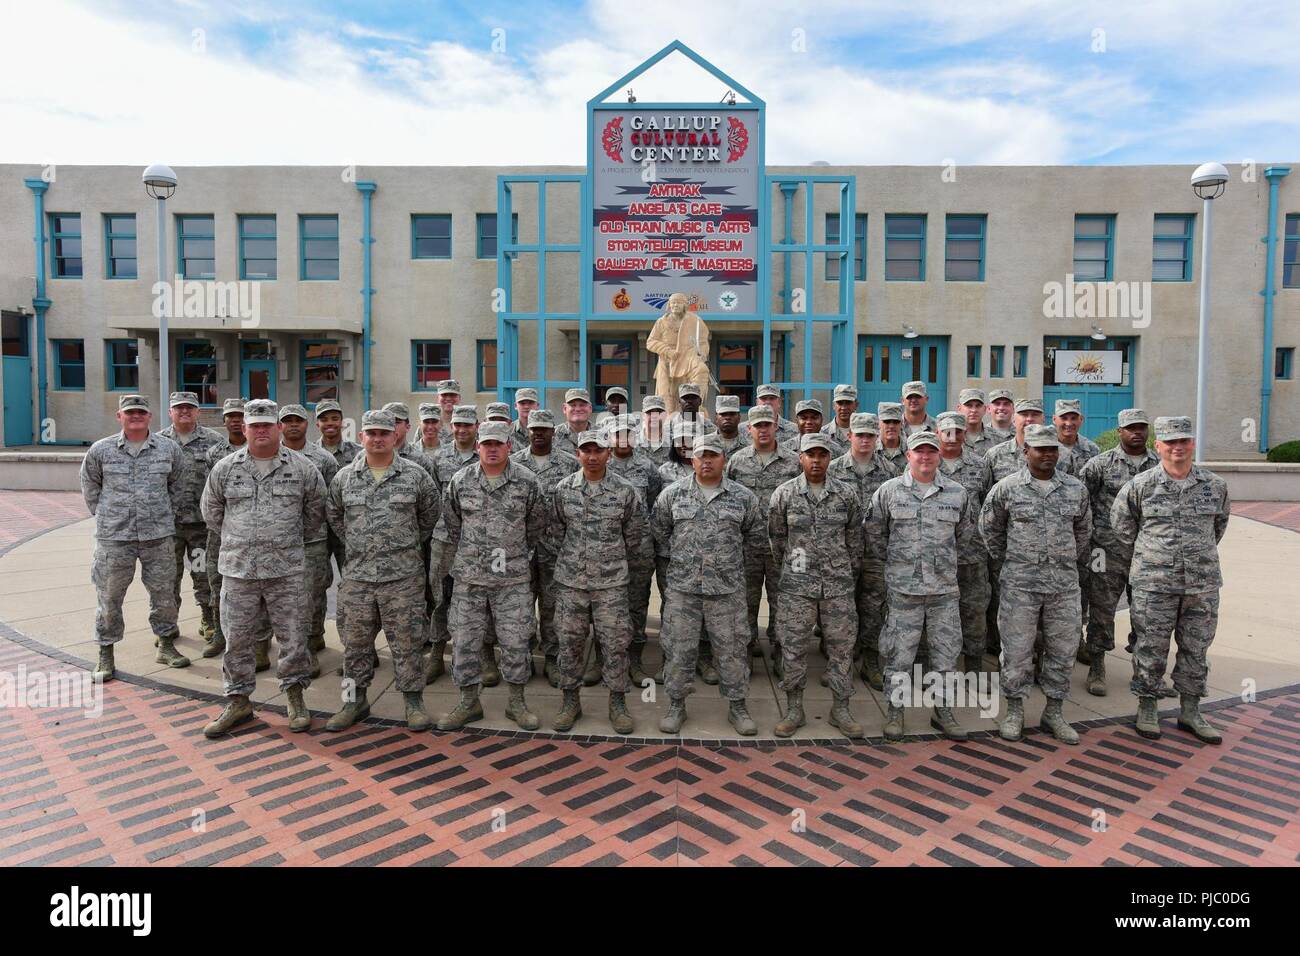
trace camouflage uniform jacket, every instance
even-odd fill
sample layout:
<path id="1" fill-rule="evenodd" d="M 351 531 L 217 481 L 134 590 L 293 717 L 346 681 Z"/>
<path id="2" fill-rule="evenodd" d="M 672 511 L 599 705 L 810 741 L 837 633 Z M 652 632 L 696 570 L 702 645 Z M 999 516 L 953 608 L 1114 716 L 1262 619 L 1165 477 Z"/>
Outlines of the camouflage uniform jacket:
<path id="1" fill-rule="evenodd" d="M 901 424 L 901 432 L 903 443 L 913 434 L 922 431 L 928 431 L 937 433 L 937 420 L 934 416 L 927 414 L 923 423 L 914 425 L 908 422 L 905 416 Z"/>
<path id="2" fill-rule="evenodd" d="M 1092 528 L 1091 511 L 1087 490 L 1077 478 L 1055 471 L 1051 489 L 1045 494 L 1038 489 L 1035 480 L 1027 468 L 996 483 L 987 495 L 979 515 L 979 527 L 994 567 L 998 569 L 1000 587 L 1040 593 L 1066 594 L 1079 586 L 1079 567 L 1088 561 Z"/>
<path id="3" fill-rule="evenodd" d="M 399 456 L 394 456 L 393 463 L 380 481 L 376 481 L 364 458 L 341 469 L 329 487 L 327 502 L 327 516 L 330 528 L 344 544 L 347 561 L 344 570 L 344 579 L 367 582 L 388 582 L 424 573 L 422 544 L 430 536 L 439 517 L 441 499 L 437 485 L 422 468 Z"/>
<path id="4" fill-rule="evenodd" d="M 919 596 L 958 593 L 958 555 L 975 547 L 972 540 L 977 533 L 977 513 L 969 496 L 959 482 L 937 471 L 932 484 L 935 491 L 924 499 L 909 470 L 881 485 L 874 495 L 865 526 L 867 551 L 871 556 L 884 561 L 886 586 L 890 591 Z"/>
<path id="5" fill-rule="evenodd" d="M 640 553 L 642 538 L 647 533 L 645 508 L 637 491 L 628 481 L 608 472 L 594 489 L 582 472 L 569 475 L 556 485 L 551 496 L 548 535 L 553 536 L 558 553 L 554 569 L 555 581 L 571 588 L 593 590 L 627 586 L 629 579 L 629 564 Z"/>
<path id="6" fill-rule="evenodd" d="M 620 458 L 615 454 L 611 454 L 608 464 L 608 470 L 627 481 L 637 490 L 647 516 L 651 513 L 664 485 L 657 465 L 638 446 L 628 458 Z"/>
<path id="7" fill-rule="evenodd" d="M 657 468 L 668 462 L 671 446 L 666 440 L 660 444 L 652 444 L 641 438 L 638 442 L 637 448 L 640 453 L 645 455 Z"/>
<path id="8" fill-rule="evenodd" d="M 778 445 L 779 445 L 799 435 L 799 431 L 797 422 L 778 416 L 775 432 L 775 439 Z"/>
<path id="9" fill-rule="evenodd" d="M 887 461 L 894 467 L 899 474 L 907 470 L 906 445 L 905 441 L 895 448 L 887 448 L 881 444 L 877 446 L 877 454 L 881 455 Z"/>
<path id="10" fill-rule="evenodd" d="M 513 461 L 509 461 L 496 486 L 490 487 L 479 463 L 475 462 L 454 473 L 443 500 L 442 516 L 434 533 L 435 540 L 442 542 L 442 558 L 450 567 L 450 573 L 457 583 L 490 587 L 529 582 L 531 555 L 546 529 L 547 519 L 544 493 L 532 472 Z"/>
<path id="11" fill-rule="evenodd" d="M 327 493 L 339 468 L 333 456 L 318 446 L 308 441 L 301 450 L 288 449 L 312 462 L 320 473 Z M 317 537 L 304 539 L 305 544 L 319 543 L 328 539 L 328 524 L 322 526 Z"/>
<path id="12" fill-rule="evenodd" d="M 556 485 L 565 478 L 580 470 L 581 467 L 576 457 L 554 447 L 545 467 L 539 470 L 539 463 L 532 455 L 529 447 L 510 455 L 512 461 L 526 469 L 536 477 L 542 492 L 548 525 L 551 513 L 551 497 Z M 538 544 L 539 557 L 549 560 L 554 559 L 559 542 L 548 529 Z"/>
<path id="13" fill-rule="evenodd" d="M 341 438 L 339 446 L 332 451 L 323 446 L 323 439 L 319 439 L 314 443 L 334 457 L 338 468 L 342 468 L 355 461 L 356 456 L 364 450 L 359 443 Z"/>
<path id="14" fill-rule="evenodd" d="M 567 422 L 562 422 L 554 429 L 553 448 L 568 453 L 576 458 L 578 449 L 577 440 L 584 432 L 573 431 Z M 589 420 L 587 426 L 583 431 L 595 430 L 597 426 Z"/>
<path id="15" fill-rule="evenodd" d="M 696 434 L 711 434 L 717 431 L 716 423 L 702 410 L 695 415 Z M 679 410 L 670 414 L 665 421 L 664 428 L 666 433 L 671 434 L 672 426 L 683 419 L 683 413 Z"/>
<path id="16" fill-rule="evenodd" d="M 124 431 L 95 442 L 85 455 L 80 471 L 81 489 L 87 508 L 96 517 L 95 538 L 102 540 L 125 541 L 148 541 L 173 535 L 184 491 L 186 465 L 184 453 L 176 443 L 151 433 L 135 456 L 127 451 Z"/>
<path id="17" fill-rule="evenodd" d="M 831 438 L 836 447 L 836 451 L 832 453 L 832 457 L 838 457 L 850 450 L 851 434 L 848 428 L 841 429 L 834 417 L 821 427 L 821 433 Z"/>
<path id="18" fill-rule="evenodd" d="M 1195 464 L 1190 471 L 1191 483 L 1181 489 L 1160 465 L 1138 474 L 1119 491 L 1111 509 L 1111 527 L 1119 543 L 1134 549 L 1129 579 L 1132 589 L 1171 593 L 1203 593 L 1221 588 L 1222 580 L 1217 545 L 1225 533 L 1231 509 L 1226 482 L 1214 473 Z"/>
<path id="19" fill-rule="evenodd" d="M 221 460 L 213 469 L 202 499 L 202 511 L 209 530 L 222 536 L 218 571 L 224 576 L 261 581 L 304 572 L 304 542 L 320 540 L 325 522 L 325 486 L 319 470 L 306 458 L 281 445 L 270 472 L 261 477 L 246 447 Z"/>
<path id="20" fill-rule="evenodd" d="M 478 453 L 476 448 L 472 447 L 467 451 L 461 451 L 452 443 L 441 445 L 437 454 L 432 460 L 435 471 L 435 476 L 440 488 L 440 492 L 445 500 L 452 477 L 463 468 L 478 461 Z"/>
<path id="21" fill-rule="evenodd" d="M 522 420 L 518 419 L 511 423 L 510 433 L 511 455 L 515 454 L 530 447 L 530 435 L 526 425 Z"/>
<path id="22" fill-rule="evenodd" d="M 977 457 L 982 458 L 992 449 L 994 445 L 999 444 L 1003 439 L 994 436 L 992 432 L 987 427 L 979 433 L 965 431 L 964 442 L 965 448 Z"/>
<path id="23" fill-rule="evenodd" d="M 779 568 L 779 592 L 822 598 L 853 594 L 859 569 L 864 554 L 863 511 L 855 486 L 827 475 L 824 496 L 817 498 L 810 493 L 806 476 L 801 475 L 780 485 L 772 495 L 767 522 L 769 543 L 775 565 Z"/>
<path id="24" fill-rule="evenodd" d="M 876 489 L 887 480 L 898 475 L 898 469 L 878 452 L 874 452 L 865 471 L 860 472 L 854 468 L 854 460 L 851 451 L 831 461 L 827 471 L 828 476 L 847 483 L 857 488 L 862 513 L 865 517 Z"/>
<path id="25" fill-rule="evenodd" d="M 223 458 L 246 446 L 246 442 L 238 446 L 232 445 L 228 434 L 223 436 L 209 448 L 206 454 L 206 466 L 207 474 Z"/>
<path id="26" fill-rule="evenodd" d="M 724 477 L 719 492 L 710 501 L 702 493 L 694 476 L 670 484 L 661 494 L 650 523 L 657 553 L 668 558 L 667 583 L 669 588 L 688 593 L 712 596 L 743 592 L 745 585 L 745 565 L 737 556 L 744 554 L 759 554 L 767 547 L 765 520 L 755 495 L 741 483 Z"/>
<path id="27" fill-rule="evenodd" d="M 1077 478 L 1088 461 L 1100 454 L 1100 448 L 1095 442 L 1079 434 L 1075 446 L 1069 446 L 1063 443 L 1060 446 L 1060 451 L 1058 459 L 1058 469 Z"/>
<path id="28" fill-rule="evenodd" d="M 693 464 L 683 461 L 670 458 L 658 467 L 658 473 L 660 477 L 661 486 L 665 488 L 669 485 L 679 480 L 693 478 L 694 474 Z"/>
<path id="29" fill-rule="evenodd" d="M 1083 467 L 1078 476 L 1089 492 L 1093 519 L 1092 541 L 1094 546 L 1131 558 L 1130 549 L 1122 544 L 1111 529 L 1111 510 L 1115 499 L 1125 484 L 1138 474 L 1159 466 L 1159 456 L 1147 448 L 1140 462 L 1135 468 L 1121 448 L 1116 447 L 1089 460 Z"/>
<path id="30" fill-rule="evenodd" d="M 990 448 L 983 458 L 983 465 L 985 472 L 985 486 L 988 490 L 1004 478 L 1015 474 L 1025 467 L 1025 459 L 1022 446 L 1013 437 Z"/>
<path id="31" fill-rule="evenodd" d="M 831 440 L 833 447 L 831 451 L 831 457 L 836 458 L 848 451 L 849 447 L 848 443 L 841 440 L 838 436 L 827 433 L 823 427 L 818 433 L 827 435 Z M 789 449 L 797 456 L 801 450 L 802 432 L 782 443 L 782 447 Z"/>
<path id="32" fill-rule="evenodd" d="M 986 419 L 985 422 L 984 430 L 990 437 L 993 443 L 996 444 L 1015 438 L 1015 431 L 1014 427 L 1007 429 L 1000 428 L 992 424 L 990 420 Z"/>
<path id="33" fill-rule="evenodd" d="M 760 463 L 753 445 L 738 452 L 726 463 L 725 476 L 742 484 L 755 494 L 758 500 L 761 514 L 766 518 L 772 495 L 781 484 L 801 475 L 803 470 L 797 453 L 778 443 L 765 465 Z"/>
<path id="34" fill-rule="evenodd" d="M 960 457 L 952 460 L 941 458 L 939 469 L 944 475 L 958 481 L 966 490 L 973 503 L 977 516 L 988 488 L 984 483 L 985 475 L 981 458 L 964 446 Z M 981 537 L 976 535 L 972 543 L 973 547 L 959 552 L 959 564 L 981 564 L 987 561 L 988 555 Z"/>
<path id="35" fill-rule="evenodd" d="M 185 467 L 181 500 L 175 517 L 177 525 L 203 523 L 199 505 L 209 470 L 207 455 L 212 447 L 222 441 L 222 435 L 207 427 L 197 426 L 186 436 L 180 436 L 173 424 L 157 433 L 177 443 L 184 453 Z"/>
<path id="36" fill-rule="evenodd" d="M 719 430 L 718 436 L 723 448 L 724 454 L 728 457 L 751 444 L 751 439 L 745 430 L 738 429 L 737 434 L 732 438 L 728 438 L 722 435 Z"/>

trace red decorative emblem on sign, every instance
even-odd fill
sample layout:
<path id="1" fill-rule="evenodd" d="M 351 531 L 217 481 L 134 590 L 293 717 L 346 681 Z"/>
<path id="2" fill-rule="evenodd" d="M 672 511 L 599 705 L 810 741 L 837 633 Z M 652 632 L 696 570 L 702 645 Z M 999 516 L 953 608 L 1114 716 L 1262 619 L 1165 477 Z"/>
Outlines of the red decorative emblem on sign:
<path id="1" fill-rule="evenodd" d="M 623 143 L 622 116 L 618 116 L 610 120 L 605 126 L 601 140 L 604 151 L 611 160 L 619 163 L 623 162 L 621 151 Z"/>
<path id="2" fill-rule="evenodd" d="M 727 140 L 729 151 L 727 162 L 731 163 L 741 158 L 747 150 L 749 140 L 747 128 L 739 118 L 733 116 L 728 118 L 730 127 L 727 133 Z"/>

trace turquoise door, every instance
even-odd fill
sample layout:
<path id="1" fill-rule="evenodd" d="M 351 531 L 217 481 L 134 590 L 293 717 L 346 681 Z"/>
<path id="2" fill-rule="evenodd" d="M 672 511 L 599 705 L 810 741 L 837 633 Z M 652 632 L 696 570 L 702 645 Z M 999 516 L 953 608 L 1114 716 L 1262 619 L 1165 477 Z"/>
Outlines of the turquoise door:
<path id="1" fill-rule="evenodd" d="M 241 341 L 241 395 L 247 399 L 267 399 L 276 402 L 276 381 L 277 363 L 272 355 L 270 342 L 260 341 Z"/>
<path id="2" fill-rule="evenodd" d="M 931 415 L 946 409 L 948 357 L 948 338 L 939 336 L 919 336 L 911 340 L 900 336 L 861 335 L 858 344 L 859 405 L 862 410 L 874 413 L 880 402 L 901 402 L 901 387 L 909 381 L 922 381 L 926 383 L 929 398 L 927 408 Z"/>
<path id="3" fill-rule="evenodd" d="M 18 313 L 6 312 L 2 314 L 3 336 L 4 445 L 19 446 L 32 444 L 34 436 L 34 424 L 32 402 L 32 378 L 30 352 L 29 317 Z"/>
<path id="4" fill-rule="evenodd" d="M 1134 388 L 1133 381 L 1135 338 L 1109 338 L 1103 342 L 1086 337 L 1044 337 L 1044 384 L 1043 395 L 1045 412 L 1050 418 L 1057 399 L 1080 399 L 1084 420 L 1080 433 L 1093 440 L 1104 432 L 1117 427 L 1117 412 L 1133 405 Z M 1057 349 L 1078 350 L 1119 351 L 1123 353 L 1123 376 L 1120 384 L 1055 384 L 1053 355 Z"/>

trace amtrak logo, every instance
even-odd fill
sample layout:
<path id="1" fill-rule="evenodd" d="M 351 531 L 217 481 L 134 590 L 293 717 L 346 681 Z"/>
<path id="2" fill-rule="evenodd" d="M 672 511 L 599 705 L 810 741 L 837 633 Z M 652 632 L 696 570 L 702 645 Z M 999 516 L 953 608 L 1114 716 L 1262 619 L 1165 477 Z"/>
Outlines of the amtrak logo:
<path id="1" fill-rule="evenodd" d="M 734 291 L 725 291 L 718 296 L 718 306 L 725 311 L 734 311 L 737 307 L 739 303 L 739 297 Z"/>

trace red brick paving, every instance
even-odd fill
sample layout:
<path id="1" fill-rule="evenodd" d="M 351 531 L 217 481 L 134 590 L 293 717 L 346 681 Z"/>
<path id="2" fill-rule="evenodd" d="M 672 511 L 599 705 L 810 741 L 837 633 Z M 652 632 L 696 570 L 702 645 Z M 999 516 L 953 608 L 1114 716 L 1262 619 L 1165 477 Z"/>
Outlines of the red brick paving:
<path id="1" fill-rule="evenodd" d="M 488 734 L 412 734 L 399 727 L 371 723 L 344 734 L 289 735 L 282 715 L 270 713 L 223 740 L 208 741 L 200 731 L 217 709 L 213 702 L 119 680 L 104 686 L 103 714 L 92 722 L 76 711 L 26 707 L 0 709 L 0 865 L 682 865 L 1221 865 L 1295 865 L 1300 859 L 1300 689 L 1214 710 L 1227 738 L 1224 747 L 1206 747 L 1172 727 L 1160 742 L 1143 741 L 1126 723 L 1087 727 L 1080 747 L 1063 747 L 1037 734 L 1016 745 L 990 738 L 891 745 L 698 747 Z M 12 543 L 84 515 L 78 496 L 32 493 L 0 495 L 0 542 Z M 0 671 L 76 672 L 0 625 Z M 1269 504 L 1258 512 L 1300 523 L 1291 506 Z"/>

